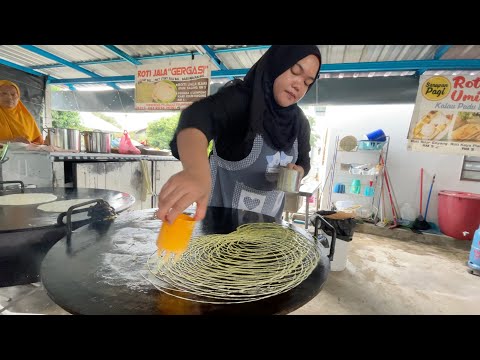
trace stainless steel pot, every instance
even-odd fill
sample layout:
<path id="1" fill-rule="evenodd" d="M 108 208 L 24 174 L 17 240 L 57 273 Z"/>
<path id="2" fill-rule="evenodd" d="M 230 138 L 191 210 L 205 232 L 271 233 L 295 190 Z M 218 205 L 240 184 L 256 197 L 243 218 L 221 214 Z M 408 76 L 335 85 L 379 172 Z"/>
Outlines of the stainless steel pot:
<path id="1" fill-rule="evenodd" d="M 81 136 L 80 131 L 76 129 L 56 128 L 47 128 L 46 130 L 50 145 L 60 148 L 68 150 L 81 151 Z"/>
<path id="2" fill-rule="evenodd" d="M 111 153 L 111 133 L 96 131 L 85 131 L 83 132 L 85 148 L 86 152 L 95 153 Z"/>
<path id="3" fill-rule="evenodd" d="M 283 191 L 289 193 L 298 193 L 300 186 L 301 181 L 300 172 L 295 170 L 284 167 L 280 167 L 277 184 L 277 190 Z"/>

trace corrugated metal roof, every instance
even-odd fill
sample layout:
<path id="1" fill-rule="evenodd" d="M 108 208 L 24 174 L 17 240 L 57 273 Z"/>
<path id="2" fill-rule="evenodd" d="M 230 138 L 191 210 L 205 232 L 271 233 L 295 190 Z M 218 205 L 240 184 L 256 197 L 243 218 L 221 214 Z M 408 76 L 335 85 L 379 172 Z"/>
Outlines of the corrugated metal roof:
<path id="1" fill-rule="evenodd" d="M 443 55 L 442 59 L 480 59 L 480 45 L 453 45 L 448 51 L 448 52 Z"/>
<path id="2" fill-rule="evenodd" d="M 145 64 L 157 62 L 160 57 L 196 54 L 212 54 L 220 61 L 223 68 L 228 70 L 249 69 L 267 50 L 269 46 L 261 45 L 114 45 L 115 49 L 110 48 L 106 45 L 0 45 L 0 63 L 8 65 L 14 64 L 22 68 L 44 74 L 54 79 L 65 79 L 72 82 L 77 89 L 88 88 L 109 89 L 105 82 L 102 86 L 100 78 L 96 84 L 79 83 L 77 79 L 97 77 L 127 77 L 131 83 L 137 65 L 128 60 Z M 420 70 L 427 73 L 450 74 L 453 70 L 428 70 L 431 61 L 473 60 L 471 69 L 459 67 L 459 71 L 470 73 L 480 70 L 480 45 L 318 45 L 322 55 L 323 64 L 321 78 L 361 77 L 370 76 L 409 76 Z M 407 63 L 406 68 L 398 69 L 393 65 Z M 120 87 L 132 87 L 126 83 L 116 83 Z M 212 60 L 212 72 L 219 69 Z M 227 81 L 229 77 L 217 78 L 217 81 Z M 129 59 L 122 57 L 117 51 L 123 52 Z M 67 85 L 57 84 L 62 88 L 69 89 Z M 449 69 L 455 69 L 454 64 L 450 63 Z M 427 61 L 426 68 L 420 68 Z"/>

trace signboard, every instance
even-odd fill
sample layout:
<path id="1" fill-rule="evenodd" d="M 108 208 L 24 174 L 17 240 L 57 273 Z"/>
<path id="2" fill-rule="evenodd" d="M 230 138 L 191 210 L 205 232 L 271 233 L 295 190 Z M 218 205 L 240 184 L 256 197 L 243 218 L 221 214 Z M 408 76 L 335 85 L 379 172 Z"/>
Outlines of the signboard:
<path id="1" fill-rule="evenodd" d="M 447 76 L 431 76 L 421 75 L 420 81 L 414 110 L 408 134 L 408 150 L 444 153 L 453 153 L 474 156 L 480 156 L 480 76 L 455 75 Z"/>
<path id="2" fill-rule="evenodd" d="M 171 58 L 162 60 L 155 63 L 137 66 L 135 78 L 135 110 L 180 110 L 185 108 L 192 103 L 209 95 L 210 71 L 210 59 L 205 56 L 195 56 L 195 59 L 177 58 Z"/>

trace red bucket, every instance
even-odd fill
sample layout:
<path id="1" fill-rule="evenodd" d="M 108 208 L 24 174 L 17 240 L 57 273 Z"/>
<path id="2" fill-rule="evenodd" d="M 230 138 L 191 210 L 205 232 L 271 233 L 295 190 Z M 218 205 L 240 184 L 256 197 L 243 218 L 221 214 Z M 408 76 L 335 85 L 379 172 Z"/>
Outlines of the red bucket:
<path id="1" fill-rule="evenodd" d="M 443 190 L 439 191 L 438 210 L 438 217 L 440 230 L 445 234 L 459 240 L 472 240 L 475 232 L 480 224 L 480 194 Z"/>

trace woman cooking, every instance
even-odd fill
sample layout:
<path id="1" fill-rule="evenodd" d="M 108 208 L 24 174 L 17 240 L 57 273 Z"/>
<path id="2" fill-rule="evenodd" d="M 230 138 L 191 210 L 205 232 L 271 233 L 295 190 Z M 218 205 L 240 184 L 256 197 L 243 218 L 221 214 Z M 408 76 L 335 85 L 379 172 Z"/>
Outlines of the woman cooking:
<path id="1" fill-rule="evenodd" d="M 208 205 L 212 206 L 241 209 L 277 217 L 282 213 L 285 193 L 275 190 L 279 166 L 285 166 L 300 172 L 301 177 L 307 174 L 310 168 L 309 150 L 310 127 L 306 117 L 297 104 L 317 80 L 321 64 L 321 55 L 316 45 L 273 45 L 248 72 L 243 80 L 236 80 L 215 94 L 194 103 L 183 111 L 171 145 L 173 155 L 181 160 L 184 169 L 170 178 L 160 191 L 157 218 L 173 222 L 179 214 L 193 202 L 197 202 L 196 220 L 203 220 Z M 208 143 L 213 139 L 215 144 L 208 160 L 205 155 Z"/>
<path id="2" fill-rule="evenodd" d="M 13 82 L 6 80 L 0 80 L 0 142 L 4 141 L 43 144 L 43 137 L 33 117 L 24 105 L 20 99 L 20 91 L 18 86 Z"/>

